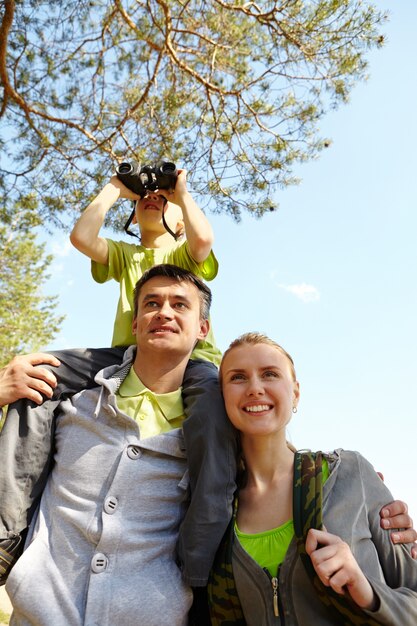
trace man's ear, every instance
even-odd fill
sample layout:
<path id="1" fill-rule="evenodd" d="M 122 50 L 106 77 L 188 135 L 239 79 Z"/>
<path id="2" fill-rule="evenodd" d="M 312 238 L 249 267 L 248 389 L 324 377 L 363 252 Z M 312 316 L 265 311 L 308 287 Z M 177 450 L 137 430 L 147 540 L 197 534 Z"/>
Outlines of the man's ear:
<path id="1" fill-rule="evenodd" d="M 137 318 L 135 317 L 132 322 L 132 334 L 135 335 L 136 335 L 137 325 Z"/>
<path id="2" fill-rule="evenodd" d="M 209 320 L 200 320 L 200 332 L 198 336 L 198 340 L 202 340 L 206 337 L 208 333 L 210 328 L 210 324 Z"/>

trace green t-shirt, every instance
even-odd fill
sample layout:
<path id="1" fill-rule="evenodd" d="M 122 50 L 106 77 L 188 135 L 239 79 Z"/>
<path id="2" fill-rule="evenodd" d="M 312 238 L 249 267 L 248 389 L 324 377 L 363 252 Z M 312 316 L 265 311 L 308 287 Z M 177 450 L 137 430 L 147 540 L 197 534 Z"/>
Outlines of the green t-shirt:
<path id="1" fill-rule="evenodd" d="M 278 568 L 284 560 L 286 553 L 294 535 L 294 527 L 292 518 L 280 526 L 276 528 L 262 532 L 250 534 L 241 532 L 235 523 L 235 533 L 237 538 L 247 553 L 263 568 L 268 570 L 273 578 L 277 575 Z M 327 460 L 323 457 L 322 473 L 323 483 L 329 478 L 329 469 Z"/>
<path id="2" fill-rule="evenodd" d="M 121 241 L 116 242 L 108 238 L 109 254 L 109 260 L 107 265 L 100 264 L 92 260 L 91 270 L 94 280 L 100 284 L 112 279 L 120 283 L 120 295 L 115 318 L 112 342 L 112 346 L 127 346 L 135 343 L 135 338 L 132 332 L 132 324 L 134 307 L 133 296 L 136 283 L 146 270 L 155 265 L 167 263 L 173 264 L 190 271 L 203 280 L 210 281 L 216 277 L 218 269 L 218 262 L 212 250 L 206 260 L 201 263 L 196 263 L 190 254 L 187 240 L 167 248 L 157 248 L 153 249 L 142 246 Z M 198 342 L 192 354 L 192 358 L 200 358 L 211 362 L 218 366 L 221 359 L 221 353 L 215 343 L 213 332 L 211 327 L 206 339 Z"/>
<path id="3" fill-rule="evenodd" d="M 237 538 L 247 553 L 263 568 L 267 569 L 273 578 L 277 574 L 278 566 L 283 562 L 288 548 L 294 535 L 294 529 L 292 518 L 280 526 L 276 528 L 262 532 L 251 534 L 241 532 L 235 523 L 235 532 Z"/>

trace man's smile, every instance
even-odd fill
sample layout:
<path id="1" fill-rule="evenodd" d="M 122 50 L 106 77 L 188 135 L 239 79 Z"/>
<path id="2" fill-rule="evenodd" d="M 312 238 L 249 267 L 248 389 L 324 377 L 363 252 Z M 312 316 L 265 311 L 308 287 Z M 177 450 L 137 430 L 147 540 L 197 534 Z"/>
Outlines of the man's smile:
<path id="1" fill-rule="evenodd" d="M 164 326 L 158 326 L 158 327 L 150 329 L 150 331 L 149 332 L 153 334 L 160 333 L 175 333 L 179 332 L 175 329 L 170 327 Z"/>

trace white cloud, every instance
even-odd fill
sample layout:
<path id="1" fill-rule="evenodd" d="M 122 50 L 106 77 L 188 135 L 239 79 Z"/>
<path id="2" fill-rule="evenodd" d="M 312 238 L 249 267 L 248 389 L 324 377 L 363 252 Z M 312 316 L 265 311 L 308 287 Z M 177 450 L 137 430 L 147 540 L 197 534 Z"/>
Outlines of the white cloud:
<path id="1" fill-rule="evenodd" d="M 320 294 L 318 290 L 315 286 L 304 283 L 288 285 L 275 282 L 277 287 L 286 291 L 292 294 L 304 302 L 317 302 L 320 298 Z"/>
<path id="2" fill-rule="evenodd" d="M 314 302 L 319 300 L 320 296 L 319 291 L 313 285 L 309 285 L 305 283 L 289 285 L 279 284 L 277 286 L 291 293 L 304 302 Z"/>
<path id="3" fill-rule="evenodd" d="M 289 285 L 278 285 L 282 288 L 293 294 L 301 300 L 305 302 L 314 302 L 320 300 L 320 294 L 318 290 L 315 286 L 304 283 L 299 284 Z"/>

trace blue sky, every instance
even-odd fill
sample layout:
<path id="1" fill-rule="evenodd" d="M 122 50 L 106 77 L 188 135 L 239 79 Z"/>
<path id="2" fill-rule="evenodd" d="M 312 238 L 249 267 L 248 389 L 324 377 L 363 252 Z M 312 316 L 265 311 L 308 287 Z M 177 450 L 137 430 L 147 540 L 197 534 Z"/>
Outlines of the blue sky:
<path id="1" fill-rule="evenodd" d="M 290 436 L 296 447 L 328 450 L 337 447 L 359 450 L 384 474 L 387 485 L 396 496 L 406 500 L 417 521 L 416 463 L 414 446 L 417 440 L 416 325 L 417 316 L 416 189 L 417 170 L 416 71 L 409 43 L 414 41 L 417 18 L 417 2 L 406 0 L 398 3 L 376 2 L 378 7 L 390 10 L 391 17 L 384 30 L 388 39 L 384 48 L 370 55 L 369 81 L 354 88 L 350 103 L 322 119 L 321 133 L 334 141 L 318 160 L 299 167 L 295 173 L 302 179 L 300 185 L 278 193 L 280 209 L 258 221 L 248 216 L 237 226 L 229 217 L 211 216 L 216 238 L 215 251 L 220 263 L 219 277 L 211 284 L 214 300 L 212 319 L 218 343 L 223 350 L 238 334 L 250 330 L 262 330 L 281 343 L 294 357 L 302 394 L 300 406 L 290 425 Z M 44 349 L 109 345 L 118 294 L 118 284 L 96 285 L 90 277 L 89 261 L 70 247 L 67 237 L 60 233 L 48 240 L 48 251 L 55 253 L 53 276 L 46 287 L 49 293 L 60 293 L 59 311 L 67 314 L 60 336 Z"/>

